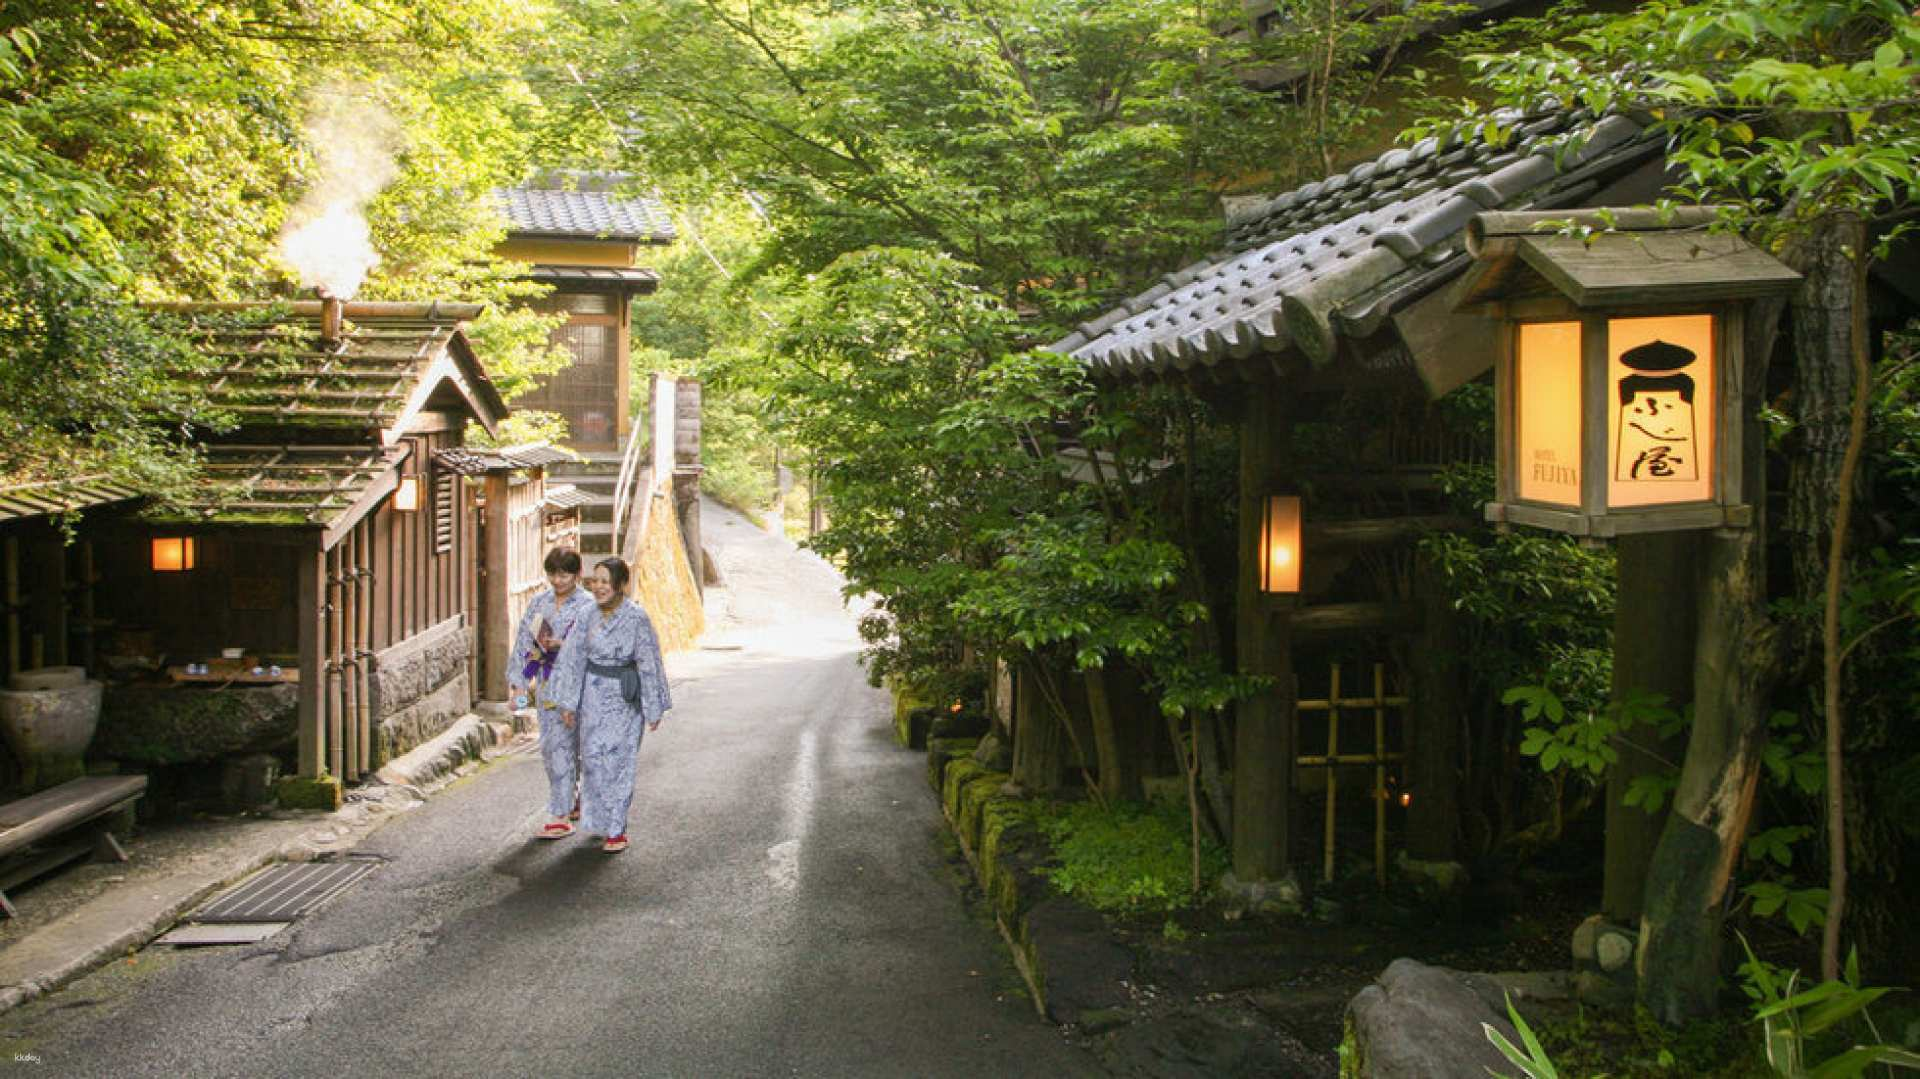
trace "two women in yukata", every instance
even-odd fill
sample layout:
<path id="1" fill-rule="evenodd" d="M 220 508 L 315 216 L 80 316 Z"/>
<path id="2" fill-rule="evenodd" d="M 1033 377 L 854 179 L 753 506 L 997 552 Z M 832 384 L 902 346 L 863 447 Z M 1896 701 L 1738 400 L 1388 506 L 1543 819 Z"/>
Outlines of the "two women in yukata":
<path id="1" fill-rule="evenodd" d="M 558 840 L 574 833 L 574 818 L 588 835 L 603 837 L 602 850 L 614 854 L 627 848 L 626 824 L 633 792 L 637 754 L 644 732 L 656 729 L 672 703 L 657 638 L 646 612 L 627 596 L 631 572 L 621 558 L 601 559 L 585 583 L 585 597 L 578 586 L 580 561 L 576 552 L 558 549 L 548 554 L 547 567 L 553 589 L 531 603 L 516 636 L 515 655 L 527 661 L 508 665 L 520 688 L 537 679 L 541 747 L 549 782 L 548 821 L 536 835 Z M 544 640 L 538 635 L 543 618 L 552 631 Z"/>

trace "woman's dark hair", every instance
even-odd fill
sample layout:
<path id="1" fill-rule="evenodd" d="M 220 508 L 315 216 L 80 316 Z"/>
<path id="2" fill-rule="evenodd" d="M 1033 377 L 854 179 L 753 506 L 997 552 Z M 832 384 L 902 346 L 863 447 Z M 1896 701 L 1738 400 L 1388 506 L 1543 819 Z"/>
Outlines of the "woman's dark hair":
<path id="1" fill-rule="evenodd" d="M 544 559 L 543 565 L 547 573 L 565 573 L 578 575 L 581 571 L 582 561 L 578 551 L 563 547 L 556 547 L 549 550 Z"/>
<path id="2" fill-rule="evenodd" d="M 609 581 L 616 591 L 624 593 L 630 580 L 630 571 L 626 562 L 618 557 L 609 557 L 596 562 L 596 568 L 606 568 L 608 575 Z"/>

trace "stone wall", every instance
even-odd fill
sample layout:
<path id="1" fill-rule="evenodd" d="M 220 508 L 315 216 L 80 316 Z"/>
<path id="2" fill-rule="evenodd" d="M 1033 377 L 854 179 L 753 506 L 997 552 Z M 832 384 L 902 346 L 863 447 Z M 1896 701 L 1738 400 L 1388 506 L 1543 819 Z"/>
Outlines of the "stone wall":
<path id="1" fill-rule="evenodd" d="M 473 647 L 473 631 L 460 616 L 427 629 L 374 656 L 371 681 L 374 722 L 373 768 L 439 735 L 470 710 L 473 699 L 469 662 Z"/>
<path id="2" fill-rule="evenodd" d="M 665 652 L 692 648 L 705 627 L 701 593 L 694 580 L 671 499 L 660 496 L 653 505 L 645 535 L 641 537 L 632 562 L 634 598 L 647 610 Z"/>

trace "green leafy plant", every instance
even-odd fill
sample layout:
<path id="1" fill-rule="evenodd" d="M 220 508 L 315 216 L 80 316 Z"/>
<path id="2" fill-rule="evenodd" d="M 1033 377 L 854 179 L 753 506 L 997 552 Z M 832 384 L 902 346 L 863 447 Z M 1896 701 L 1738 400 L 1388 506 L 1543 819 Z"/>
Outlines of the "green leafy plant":
<path id="1" fill-rule="evenodd" d="M 1168 801 L 1148 805 L 1120 804 L 1105 808 L 1091 802 L 1064 804 L 1047 802 L 1036 809 L 1037 825 L 1052 847 L 1053 863 L 1040 871 L 1062 892 L 1098 910 L 1132 913 L 1164 913 L 1190 907 L 1195 898 L 1189 886 L 1189 825 L 1185 807 Z M 1215 879 L 1228 868 L 1225 849 L 1203 838 L 1201 852 L 1206 878 Z M 1168 939 L 1177 939 L 1178 925 L 1169 920 L 1175 931 Z"/>
<path id="2" fill-rule="evenodd" d="M 1862 988 L 1860 982 L 1857 949 L 1849 953 L 1841 978 L 1821 982 L 1810 989 L 1799 989 L 1799 971 L 1784 970 L 1757 958 L 1743 935 L 1739 940 L 1747 958 L 1740 968 L 1744 983 L 1743 988 L 1752 1001 L 1752 1015 L 1763 1028 L 1766 1059 L 1777 1074 L 1792 1079 L 1850 1079 L 1877 1065 L 1920 1071 L 1920 1053 L 1882 1042 L 1867 1008 L 1894 989 L 1887 987 Z M 1875 1044 L 1854 1044 L 1820 1061 L 1808 1060 L 1816 1040 L 1857 1018 Z"/>
<path id="3" fill-rule="evenodd" d="M 1522 1042 L 1522 1046 L 1516 1046 L 1490 1023 L 1482 1023 L 1484 1035 L 1527 1079 L 1558 1079 L 1559 1073 L 1536 1035 L 1514 1006 L 1510 994 L 1506 998 L 1507 1014 Z"/>

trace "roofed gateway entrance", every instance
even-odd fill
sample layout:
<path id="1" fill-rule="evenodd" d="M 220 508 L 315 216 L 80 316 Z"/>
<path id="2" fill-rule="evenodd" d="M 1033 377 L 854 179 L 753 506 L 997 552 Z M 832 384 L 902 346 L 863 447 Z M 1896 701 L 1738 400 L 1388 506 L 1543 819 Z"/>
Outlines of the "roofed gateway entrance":
<path id="1" fill-rule="evenodd" d="M 1437 529 L 1466 527 L 1443 498 L 1441 474 L 1448 465 L 1488 460 L 1490 449 L 1435 418 L 1426 403 L 1487 371 L 1494 361 L 1495 332 L 1491 322 L 1452 312 L 1446 286 L 1469 267 L 1466 227 L 1481 212 L 1631 203 L 1650 199 L 1663 183 L 1659 144 L 1631 120 L 1569 114 L 1519 124 L 1504 144 L 1430 139 L 1262 203 L 1229 219 L 1228 248 L 1167 278 L 1051 346 L 1081 359 L 1098 379 L 1180 379 L 1240 423 L 1235 651 L 1240 672 L 1271 677 L 1276 688 L 1240 703 L 1233 742 L 1233 873 L 1240 887 L 1287 886 L 1312 834 L 1297 805 L 1308 775 L 1301 767 L 1339 753 L 1324 712 L 1302 717 L 1302 699 L 1333 700 L 1346 695 L 1322 681 L 1331 664 L 1377 655 L 1389 659 L 1382 685 L 1407 686 L 1406 757 L 1394 797 L 1406 807 L 1406 853 L 1413 863 L 1448 863 L 1457 857 L 1461 679 L 1457 619 L 1410 540 Z M 1262 510 L 1275 495 L 1300 496 L 1304 522 L 1298 595 L 1276 595 L 1260 588 Z M 1336 444 L 1302 457 L 1294 437 L 1311 429 L 1340 431 Z M 1374 798 L 1385 798 L 1387 783 L 1375 781 Z"/>

